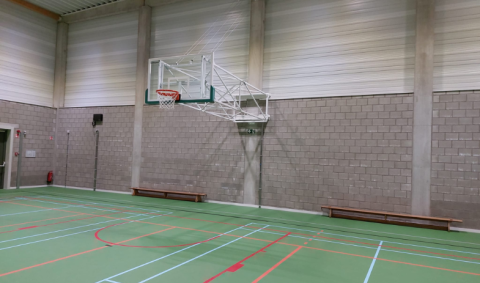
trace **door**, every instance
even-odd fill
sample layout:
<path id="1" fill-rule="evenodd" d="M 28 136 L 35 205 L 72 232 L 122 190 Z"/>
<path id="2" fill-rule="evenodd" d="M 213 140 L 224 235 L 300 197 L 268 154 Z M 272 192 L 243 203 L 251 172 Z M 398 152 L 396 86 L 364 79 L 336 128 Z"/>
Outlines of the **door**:
<path id="1" fill-rule="evenodd" d="M 3 130 L 0 130 L 0 189 L 4 189 L 4 182 L 6 155 L 6 154 L 7 132 Z"/>

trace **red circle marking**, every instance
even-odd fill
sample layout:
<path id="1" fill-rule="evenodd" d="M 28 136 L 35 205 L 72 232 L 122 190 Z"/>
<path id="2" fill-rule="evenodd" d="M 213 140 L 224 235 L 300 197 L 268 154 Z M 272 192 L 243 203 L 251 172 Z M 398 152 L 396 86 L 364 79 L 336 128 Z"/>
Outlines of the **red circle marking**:
<path id="1" fill-rule="evenodd" d="M 107 226 L 100 229 L 95 232 L 95 238 L 100 241 L 111 245 L 121 246 L 125 247 L 144 248 L 160 248 L 177 247 L 188 246 L 207 242 L 220 237 L 221 235 L 216 236 L 212 238 L 202 241 L 192 243 L 176 245 L 162 246 L 143 246 L 127 245 L 119 244 L 111 242 L 104 240 L 99 237 L 99 234 L 101 231 L 111 227 L 126 223 L 129 223 L 127 222 L 122 222 L 124 223 L 120 223 Z"/>

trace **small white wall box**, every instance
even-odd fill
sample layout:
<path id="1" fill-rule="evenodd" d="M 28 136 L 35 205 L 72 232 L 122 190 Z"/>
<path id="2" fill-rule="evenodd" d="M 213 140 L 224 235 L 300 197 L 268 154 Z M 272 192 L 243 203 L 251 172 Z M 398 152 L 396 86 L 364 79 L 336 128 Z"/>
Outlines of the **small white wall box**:
<path id="1" fill-rule="evenodd" d="M 26 158 L 35 158 L 36 156 L 36 151 L 32 150 L 26 150 Z"/>

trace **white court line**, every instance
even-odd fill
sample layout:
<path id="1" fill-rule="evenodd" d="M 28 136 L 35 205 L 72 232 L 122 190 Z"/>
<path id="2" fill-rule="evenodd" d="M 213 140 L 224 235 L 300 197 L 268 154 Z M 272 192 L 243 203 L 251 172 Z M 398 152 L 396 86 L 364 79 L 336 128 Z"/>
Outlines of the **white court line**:
<path id="1" fill-rule="evenodd" d="M 32 213 L 36 212 L 40 212 L 51 211 L 55 209 L 59 209 L 71 207 L 74 205 L 70 205 L 68 206 L 61 207 L 55 208 L 47 208 L 39 210 L 33 211 L 22 212 L 18 213 L 6 214 L 0 215 L 0 217 L 7 216 L 17 215 L 22 214 Z M 57 202 L 56 204 L 58 204 Z"/>
<path id="2" fill-rule="evenodd" d="M 65 198 L 52 197 L 48 196 L 42 196 L 40 197 L 46 198 L 62 200 L 66 200 L 71 201 L 83 203 L 95 204 L 107 206 L 120 207 L 132 209 L 144 210 L 145 211 L 161 213 L 166 214 L 172 214 L 172 212 L 166 211 L 157 210 L 140 208 L 136 207 L 127 206 L 117 205 L 113 205 L 105 203 L 97 203 L 93 202 L 81 201 L 73 199 Z M 30 200 L 32 199 L 27 199 Z"/>
<path id="3" fill-rule="evenodd" d="M 140 283 L 144 283 L 161 275 L 177 268 L 206 255 L 225 246 L 226 246 L 239 240 L 263 229 L 269 226 L 270 225 L 266 225 L 266 226 L 257 230 L 252 232 L 245 235 L 240 238 L 235 239 L 231 241 L 216 248 L 204 253 L 200 255 L 171 268 L 159 273 L 144 280 L 139 282 Z"/>
<path id="4" fill-rule="evenodd" d="M 70 230 L 91 226 L 103 223 L 109 223 L 107 222 L 118 221 L 122 219 L 113 219 L 115 220 L 111 220 L 94 223 L 86 225 L 78 226 L 70 228 L 53 231 L 44 233 L 38 234 L 22 237 L 12 239 L 1 241 L 0 242 L 1 243 L 19 240 L 27 238 L 35 237 L 59 232 Z M 132 216 L 130 217 L 126 217 L 124 218 L 129 218 L 134 217 L 136 216 Z"/>
<path id="5" fill-rule="evenodd" d="M 201 244 L 202 243 L 197 243 L 199 244 L 192 245 L 174 252 L 148 262 L 132 268 L 128 270 L 122 272 L 97 282 L 95 283 L 100 283 L 105 281 L 112 280 L 111 279 L 119 276 L 137 269 L 150 264 L 156 262 L 160 260 L 188 249 L 192 248 Z M 241 229 L 250 225 L 251 223 L 245 225 L 221 234 L 218 236 L 213 237 L 207 240 L 209 240 L 230 233 L 236 230 Z"/>
<path id="6" fill-rule="evenodd" d="M 105 211 L 116 212 L 122 212 L 126 214 L 142 215 L 146 215 L 148 213 L 138 213 L 130 212 L 119 210 L 108 209 L 104 209 L 93 207 L 88 206 L 80 204 L 76 205 L 71 205 L 68 207 L 87 208 L 93 210 Z M 58 202 L 48 201 L 37 200 L 29 199 L 23 199 L 23 198 L 20 200 L 26 200 L 39 202 L 53 204 L 59 204 Z M 78 213 L 83 213 L 81 212 L 75 212 Z"/>
<path id="7" fill-rule="evenodd" d="M 337 228 L 370 232 L 377 233 L 388 234 L 396 236 L 402 236 L 422 239 L 435 240 L 447 242 L 459 243 L 464 244 L 468 244 L 480 246 L 480 243 L 474 243 L 470 242 L 458 241 L 443 239 L 429 237 L 425 237 L 412 235 L 386 232 L 381 231 L 364 229 L 347 227 L 335 225 L 331 225 L 319 223 L 299 221 L 286 219 L 282 218 L 269 217 L 256 215 L 237 213 L 229 212 L 214 210 L 202 209 L 185 207 L 168 205 L 160 205 L 166 207 L 178 208 L 183 209 L 192 209 L 200 211 L 215 212 L 221 213 L 226 216 L 228 216 L 224 214 L 230 214 L 244 216 L 248 216 L 260 218 L 273 219 L 285 221 L 294 222 L 305 224 L 311 224 L 316 225 L 333 227 Z M 66 195 L 76 197 L 81 197 L 81 195 L 63 194 L 61 195 Z M 131 201 L 125 200 L 121 201 L 134 203 L 139 206 L 138 202 Z M 413 239 L 407 241 L 414 241 Z M 101 201 L 101 199 L 95 198 Z M 318 229 L 326 230 L 322 228 Z"/>
<path id="8" fill-rule="evenodd" d="M 379 253 L 381 249 L 382 245 L 383 242 L 381 241 L 379 245 L 375 254 L 374 259 L 373 259 L 368 272 L 366 277 L 364 281 L 364 283 L 368 283 L 368 281 L 369 279 L 374 266 Z"/>
<path id="9" fill-rule="evenodd" d="M 102 228 L 95 228 L 93 229 L 87 230 L 75 233 L 69 234 L 51 238 L 49 238 L 37 241 L 31 242 L 26 243 L 13 246 L 6 247 L 4 248 L 0 248 L 0 251 L 16 247 L 18 247 L 32 244 L 46 241 L 56 239 L 65 237 L 78 234 L 85 233 L 91 231 L 96 231 Z M 134 222 L 135 221 L 139 221 L 156 217 L 160 217 L 158 216 L 150 216 L 152 217 L 143 218 L 138 220 L 134 220 L 127 222 L 128 223 Z M 103 223 L 115 221 L 120 221 L 117 219 L 109 221 L 103 222 L 101 223 Z M 118 225 L 126 224 L 126 223 L 122 223 Z M 131 217 L 136 217 L 134 216 L 133 216 Z M 98 223 L 96 224 L 101 224 L 99 223 Z"/>
<path id="10" fill-rule="evenodd" d="M 387 241 L 382 242 L 390 243 L 407 246 L 411 246 L 424 248 L 440 250 L 452 252 L 464 253 L 469 254 L 480 255 L 479 253 L 468 252 L 464 251 L 454 250 L 441 248 L 425 246 L 402 243 Z M 374 241 L 377 241 L 377 239 L 365 238 L 333 233 L 323 232 L 323 234 L 330 235 L 339 236 L 358 239 Z M 280 226 L 275 225 L 274 227 L 276 227 L 295 230 L 316 233 L 317 231 L 310 230 L 290 227 Z M 93 209 L 105 211 L 114 211 L 116 210 L 101 209 L 89 207 L 87 206 L 79 205 L 79 207 L 83 207 Z M 39 200 L 33 200 L 34 201 L 57 204 L 56 202 L 43 201 Z M 258 223 L 254 223 L 252 224 L 265 225 Z M 352 246 L 358 246 L 354 245 L 348 244 Z M 51 196 L 46 198 L 52 198 Z M 68 199 L 62 199 L 64 200 L 70 200 Z M 391 252 L 397 252 L 396 250 Z M 405 254 L 411 254 L 410 252 Z M 462 261 L 465 262 L 470 262 L 468 261 Z M 84 203 L 89 203 L 88 201 Z M 128 214 L 128 212 L 124 212 Z M 63 198 L 56 198 L 61 199 Z M 32 199 L 25 199 L 30 200 Z M 331 241 L 324 241 L 329 242 Z M 21 198 L 24 199 L 26 198 Z M 168 212 L 171 213 L 173 212 Z M 440 258 L 442 257 L 437 257 Z M 455 259 L 450 259 L 453 260 Z"/>

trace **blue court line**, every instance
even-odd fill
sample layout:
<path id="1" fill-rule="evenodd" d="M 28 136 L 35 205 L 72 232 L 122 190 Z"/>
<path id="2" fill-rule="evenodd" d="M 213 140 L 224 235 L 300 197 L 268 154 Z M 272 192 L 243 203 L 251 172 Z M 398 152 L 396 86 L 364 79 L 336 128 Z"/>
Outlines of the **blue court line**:
<path id="1" fill-rule="evenodd" d="M 132 268 L 128 270 L 122 272 L 97 282 L 95 283 L 100 283 L 102 282 L 111 280 L 111 279 L 119 276 L 137 269 L 155 262 L 168 257 L 199 245 L 203 243 L 197 243 L 199 244 L 192 245 L 174 252 L 148 262 Z M 250 225 L 251 223 L 245 225 L 221 234 L 219 236 L 223 236 L 224 235 L 230 233 L 234 231 Z M 210 238 L 206 241 L 210 240 L 218 236 L 215 236 L 215 237 Z"/>
<path id="2" fill-rule="evenodd" d="M 24 214 L 36 212 L 40 212 L 51 211 L 57 209 L 67 208 L 70 207 L 74 207 L 74 205 L 67 205 L 69 206 L 57 207 L 51 208 L 47 208 L 39 210 L 33 211 L 29 211 L 17 213 L 7 214 L 0 215 L 0 217 L 7 216 L 22 214 Z M 58 204 L 57 202 L 56 204 Z"/>
<path id="3" fill-rule="evenodd" d="M 401 234 L 381 231 L 365 229 L 345 227 L 343 226 L 323 224 L 323 223 L 310 222 L 302 221 L 290 220 L 282 218 L 270 217 L 256 215 L 237 213 L 228 212 L 215 210 L 206 209 L 188 208 L 193 209 L 200 211 L 219 212 L 225 214 L 230 214 L 246 216 L 251 216 L 269 219 L 283 220 L 305 224 L 310 224 L 326 226 L 354 230 L 371 232 L 376 233 L 388 234 L 398 236 L 404 236 L 408 237 L 426 239 L 431 240 L 435 240 L 447 242 L 452 242 L 464 244 L 480 245 L 479 243 L 475 243 L 469 242 L 442 239 L 430 237 L 425 237 L 406 234 Z M 185 207 L 160 204 L 164 207 L 169 207 L 185 209 Z M 64 195 L 77 197 L 80 195 L 65 194 L 61 194 Z M 129 202 L 133 203 L 138 204 L 138 202 L 123 200 L 125 202 Z M 319 229 L 327 230 L 330 228 L 320 228 Z M 416 241 L 414 240 L 407 240 L 410 241 Z M 378 239 L 373 241 L 379 241 Z M 335 233 L 331 235 L 336 235 Z M 387 240 L 383 242 L 388 242 Z M 393 241 L 389 243 L 394 243 Z"/>
<path id="4" fill-rule="evenodd" d="M 172 214 L 172 212 L 166 211 L 156 210 L 140 208 L 135 206 L 133 207 L 130 206 L 114 205 L 103 203 L 99 203 L 84 201 L 74 200 L 76 199 L 60 198 L 56 197 L 42 196 L 42 198 L 56 199 L 61 200 L 66 200 L 76 202 L 93 204 L 106 205 L 104 206 L 120 207 L 125 208 L 142 210 L 152 212 L 164 213 L 168 214 Z"/>
<path id="5" fill-rule="evenodd" d="M 96 228 L 88 230 L 87 230 L 75 233 L 69 234 L 51 238 L 41 240 L 17 245 L 13 246 L 6 247 L 4 248 L 0 248 L 0 251 L 16 247 L 32 244 L 60 238 L 78 234 L 87 232 L 92 231 L 96 231 L 102 228 Z M 119 224 L 120 225 L 126 224 L 129 223 L 136 221 L 139 221 L 156 217 L 160 217 L 158 216 L 151 216 L 149 217 L 143 218 L 136 220 L 134 220 Z M 113 219 L 115 220 L 111 220 L 94 224 L 91 224 L 94 225 L 108 222 L 119 221 L 121 220 L 119 219 Z M 132 216 L 130 217 L 125 217 L 128 218 L 134 217 L 136 216 Z M 91 226 L 90 225 L 86 225 L 89 226 Z"/>
<path id="6" fill-rule="evenodd" d="M 456 259 L 447 257 L 441 257 L 422 254 L 418 253 L 414 253 L 399 251 L 383 247 L 385 248 L 381 249 L 386 252 L 392 252 L 418 256 L 447 260 L 461 262 L 475 264 L 480 264 L 480 261 L 478 262 L 469 261 Z M 373 247 L 368 246 L 364 246 L 353 244 L 345 243 L 337 241 L 332 241 L 320 239 L 312 238 L 313 241 L 325 242 L 335 244 L 350 246 L 358 247 L 368 249 L 378 249 Z M 311 238 L 300 236 L 290 234 L 289 237 L 296 238 L 309 239 Z M 284 235 L 284 234 L 276 232 L 264 231 L 259 231 L 262 233 L 266 233 L 280 235 Z M 244 228 L 242 230 L 252 230 L 254 229 Z M 273 227 L 277 227 L 275 226 L 270 226 Z"/>
<path id="7" fill-rule="evenodd" d="M 480 253 L 476 253 L 464 251 L 441 248 L 426 246 L 418 245 L 403 243 L 381 240 L 386 243 L 390 243 L 399 245 L 410 246 L 419 247 L 429 249 L 443 250 L 446 251 L 462 253 L 478 255 L 480 255 Z M 341 234 L 330 233 L 326 232 L 322 232 L 322 234 L 338 236 L 357 239 L 373 241 L 380 241 L 379 239 L 375 239 L 359 237 Z M 314 231 L 306 229 L 304 229 L 289 227 L 273 225 L 272 227 L 275 227 L 288 229 L 301 231 L 305 231 L 314 233 L 318 233 L 318 231 Z M 253 223 L 251 224 L 263 225 L 265 224 L 256 223 Z M 439 244 L 437 245 L 441 245 L 443 244 Z M 412 240 L 407 240 L 410 241 Z"/>
<path id="8" fill-rule="evenodd" d="M 202 254 L 189 260 L 175 266 L 162 272 L 150 277 L 144 280 L 139 282 L 140 283 L 144 283 L 159 276 L 172 270 L 177 268 L 206 255 L 212 252 L 221 248 L 237 241 L 245 237 L 255 233 L 269 226 L 270 225 L 268 225 L 264 227 L 252 232 L 245 235 L 240 238 L 238 238 L 220 246 L 216 248 Z"/>
<path id="9" fill-rule="evenodd" d="M 381 241 L 379 245 L 375 254 L 374 259 L 373 259 L 368 272 L 366 277 L 364 281 L 364 283 L 368 283 L 368 281 L 369 279 L 377 258 L 382 246 L 383 242 Z"/>
<path id="10" fill-rule="evenodd" d="M 13 241 L 22 239 L 34 237 L 44 235 L 60 232 L 70 230 L 96 225 L 103 223 L 106 223 L 114 221 L 119 221 L 122 219 L 113 219 L 115 220 L 111 220 L 93 223 L 91 224 L 78 226 L 70 228 L 53 231 L 44 233 L 21 237 L 7 240 L 1 241 L 0 242 L 1 243 Z M 135 217 L 136 216 L 131 216 L 131 217 Z M 125 218 L 129 218 L 129 217 L 125 217 Z"/>
<path id="11" fill-rule="evenodd" d="M 71 207 L 84 208 L 93 210 L 104 211 L 117 212 L 121 212 L 121 210 L 105 209 L 104 209 L 93 207 L 86 206 L 86 205 L 79 204 L 77 205 L 70 205 L 67 207 Z M 21 201 L 22 200 L 34 201 L 39 202 L 53 204 L 59 204 L 58 202 L 54 202 L 48 201 L 24 199 L 22 197 Z M 140 215 L 144 215 L 147 213 L 140 213 L 128 212 L 124 212 L 122 213 L 131 214 Z M 79 213 L 83 213 L 81 212 L 76 212 Z"/>

